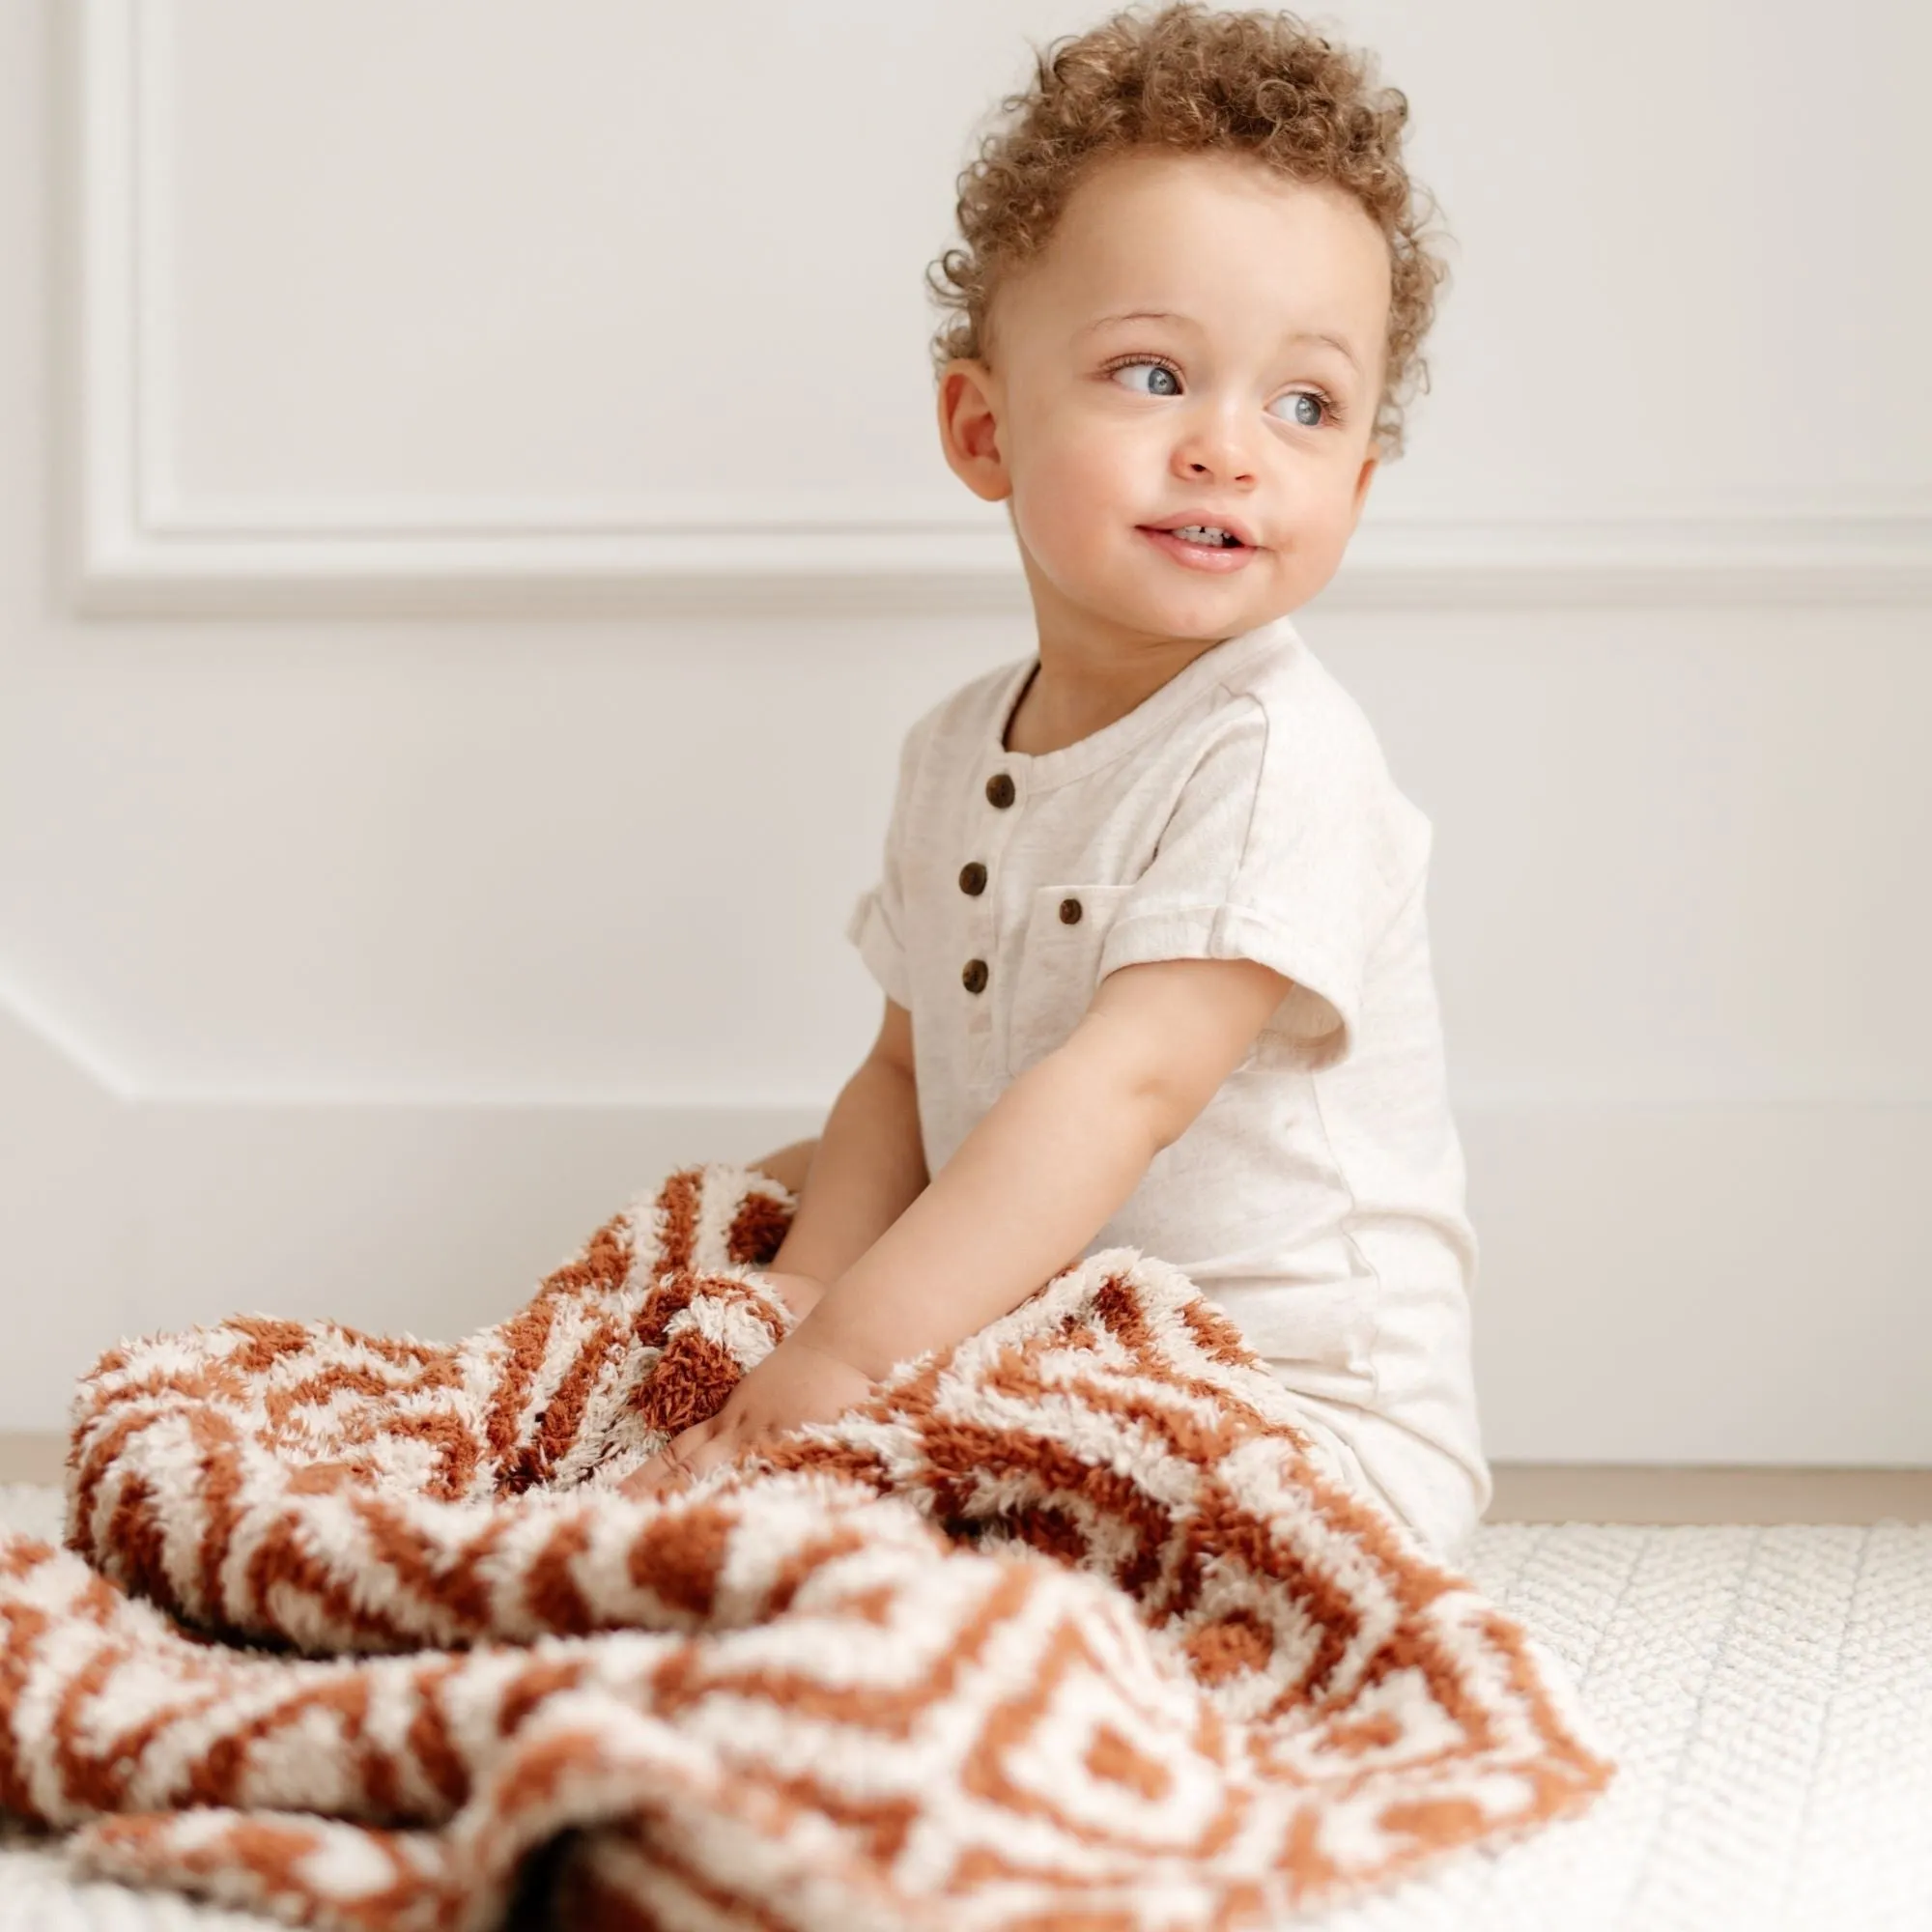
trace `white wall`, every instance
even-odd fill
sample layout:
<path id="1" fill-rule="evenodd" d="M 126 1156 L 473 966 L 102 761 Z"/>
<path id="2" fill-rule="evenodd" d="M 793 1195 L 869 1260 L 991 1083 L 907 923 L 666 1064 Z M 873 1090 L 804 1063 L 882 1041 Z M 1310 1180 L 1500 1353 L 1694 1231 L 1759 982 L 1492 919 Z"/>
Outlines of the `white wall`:
<path id="1" fill-rule="evenodd" d="M 630 1 L 13 0 L 0 23 L 0 1430 L 57 1428 L 70 1378 L 116 1336 L 257 1307 L 449 1334 L 496 1318 L 621 1200 L 674 1161 L 752 1152 L 812 1127 L 872 1031 L 877 999 L 839 930 L 876 858 L 899 730 L 936 696 L 1031 645 L 1003 526 L 947 477 L 931 439 L 920 270 L 943 243 L 973 116 L 1025 75 L 1026 46 L 1099 11 L 1013 0 L 970 10 L 882 0 L 640 9 Z M 1376 721 L 1400 782 L 1436 822 L 1432 927 L 1479 1236 L 1478 1350 L 1489 1448 L 1501 1458 L 1932 1463 L 1932 1037 L 1923 722 L 1932 711 L 1932 435 L 1921 200 L 1932 145 L 1906 97 L 1932 55 L 1926 15 L 1865 0 L 1836 15 L 1857 85 L 1818 89 L 1815 35 L 1796 7 L 1637 6 L 1618 17 L 1493 0 L 1479 10 L 1354 5 L 1323 17 L 1380 49 L 1459 245 L 1407 460 L 1386 471 L 1344 577 L 1297 621 Z"/>

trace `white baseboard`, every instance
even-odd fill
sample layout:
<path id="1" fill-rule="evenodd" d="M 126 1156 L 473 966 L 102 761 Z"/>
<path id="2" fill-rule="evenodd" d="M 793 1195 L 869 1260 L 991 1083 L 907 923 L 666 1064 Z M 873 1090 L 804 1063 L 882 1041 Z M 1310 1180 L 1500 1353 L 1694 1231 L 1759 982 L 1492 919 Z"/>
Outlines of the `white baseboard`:
<path id="1" fill-rule="evenodd" d="M 1485 1449 L 1501 1462 L 1932 1467 L 1932 1298 L 1925 1294 L 1932 1106 L 1870 1103 L 1589 1104 L 1521 1095 L 1459 1106 L 1480 1252 L 1473 1322 Z M 73 1378 L 118 1339 L 252 1310 L 448 1338 L 499 1320 L 611 1213 L 671 1168 L 704 1159 L 749 1159 L 820 1128 L 824 1110 L 810 1107 L 425 1106 L 181 1103 L 118 1100 L 44 1039 L 0 1015 L 0 1289 L 9 1316 L 0 1363 L 0 1431 L 60 1431 Z"/>
<path id="2" fill-rule="evenodd" d="M 1915 1467 L 1932 1465 L 1932 1298 L 1926 1294 L 1926 1257 L 1932 1253 L 1932 1106 L 1864 1102 L 1554 1105 L 1526 1100 L 1459 1110 L 1480 1251 L 1474 1308 L 1475 1351 L 1486 1451 L 1494 1462 Z"/>
<path id="3" fill-rule="evenodd" d="M 693 1107 L 239 1104 L 128 1101 L 108 1094 L 71 1059 L 0 1010 L 0 1297 L 9 1318 L 0 1359 L 0 1432 L 60 1431 L 73 1378 L 119 1339 L 255 1311 L 303 1318 L 326 1315 L 367 1328 L 451 1339 L 502 1318 L 611 1214 L 672 1168 L 706 1159 L 749 1160 L 818 1129 L 824 1110 L 794 1107 Z"/>

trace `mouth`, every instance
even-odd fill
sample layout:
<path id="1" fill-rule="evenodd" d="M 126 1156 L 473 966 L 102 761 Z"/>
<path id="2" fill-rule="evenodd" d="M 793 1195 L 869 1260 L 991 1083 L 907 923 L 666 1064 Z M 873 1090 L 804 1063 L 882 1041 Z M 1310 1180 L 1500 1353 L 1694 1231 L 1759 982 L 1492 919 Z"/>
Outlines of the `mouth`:
<path id="1" fill-rule="evenodd" d="M 1197 513 L 1184 513 L 1154 524 L 1136 526 L 1138 531 L 1175 560 L 1195 567 L 1224 572 L 1243 567 L 1259 548 L 1245 525 L 1226 518 L 1215 520 Z"/>

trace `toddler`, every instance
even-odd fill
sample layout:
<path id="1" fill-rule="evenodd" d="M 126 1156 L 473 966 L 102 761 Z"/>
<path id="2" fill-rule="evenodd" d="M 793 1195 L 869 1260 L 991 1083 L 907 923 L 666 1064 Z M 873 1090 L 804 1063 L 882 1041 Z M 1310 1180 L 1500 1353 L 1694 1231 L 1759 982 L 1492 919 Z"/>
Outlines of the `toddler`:
<path id="1" fill-rule="evenodd" d="M 1404 411 L 1444 266 L 1427 251 L 1399 151 L 1406 100 L 1369 86 L 1370 64 L 1282 14 L 1216 13 L 1186 3 L 1122 15 L 1050 47 L 959 182 L 962 241 L 928 271 L 949 317 L 935 342 L 938 427 L 948 464 L 977 496 L 1007 503 L 1034 606 L 1037 651 L 978 678 L 923 715 L 905 736 L 879 882 L 860 899 L 847 932 L 886 997 L 880 1033 L 813 1141 L 759 1163 L 802 1196 L 772 1273 L 801 1321 L 711 1419 L 675 1436 L 626 1487 L 648 1494 L 859 1401 L 895 1363 L 984 1326 L 1088 1253 L 1127 1244 L 1178 1265 L 1232 1319 L 1285 1389 L 1329 1475 L 1380 1504 L 1446 1557 L 1460 1548 L 1492 1496 L 1473 1401 L 1467 1297 L 1475 1262 L 1424 918 L 1431 823 L 1393 784 L 1370 724 L 1290 621 L 1336 572 L 1381 456 L 1401 454 Z"/>

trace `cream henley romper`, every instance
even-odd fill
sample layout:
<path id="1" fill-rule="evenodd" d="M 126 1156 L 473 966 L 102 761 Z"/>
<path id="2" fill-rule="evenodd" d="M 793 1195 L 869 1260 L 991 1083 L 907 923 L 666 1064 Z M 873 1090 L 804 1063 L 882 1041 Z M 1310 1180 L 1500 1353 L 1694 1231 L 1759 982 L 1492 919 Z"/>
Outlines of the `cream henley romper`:
<path id="1" fill-rule="evenodd" d="M 880 878 L 856 904 L 846 933 L 887 996 L 911 1011 L 921 1131 L 928 1173 L 936 1176 L 1009 1083 L 1066 1040 L 1105 975 L 1132 963 L 1189 957 L 1257 959 L 1295 982 L 1248 1054 L 1083 1252 L 1128 1245 L 1178 1266 L 1235 1321 L 1305 1417 L 1332 1470 L 1400 1517 L 1444 1558 L 1458 1553 L 1492 1495 L 1475 1407 L 1468 1307 L 1478 1250 L 1464 1208 L 1464 1161 L 1448 1104 L 1442 1036 L 1424 915 L 1431 821 L 1395 787 L 1367 717 L 1284 617 L 1211 647 L 1124 717 L 1065 748 L 1032 756 L 1003 749 L 1007 726 L 1038 658 L 986 672 L 923 714 L 905 735 Z"/>

